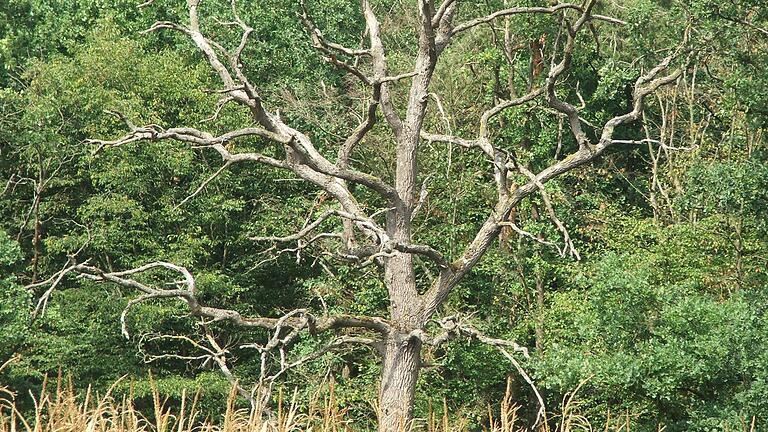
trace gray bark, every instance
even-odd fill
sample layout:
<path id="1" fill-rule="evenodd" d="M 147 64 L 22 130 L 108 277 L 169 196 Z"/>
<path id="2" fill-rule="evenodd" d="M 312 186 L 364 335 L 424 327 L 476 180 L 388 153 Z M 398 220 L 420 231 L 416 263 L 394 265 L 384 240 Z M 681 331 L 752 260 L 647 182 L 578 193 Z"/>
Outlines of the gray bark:
<path id="1" fill-rule="evenodd" d="M 413 407 L 415 392 L 415 388 L 421 367 L 420 361 L 422 341 L 416 337 L 412 337 L 407 333 L 392 331 L 385 340 L 379 398 L 379 432 L 389 432 L 407 430 L 413 417 Z"/>

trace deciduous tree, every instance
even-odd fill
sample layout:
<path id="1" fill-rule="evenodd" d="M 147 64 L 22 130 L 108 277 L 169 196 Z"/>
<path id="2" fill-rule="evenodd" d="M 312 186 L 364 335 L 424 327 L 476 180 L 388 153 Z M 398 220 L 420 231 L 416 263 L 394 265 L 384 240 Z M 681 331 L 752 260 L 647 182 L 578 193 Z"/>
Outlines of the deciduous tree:
<path id="1" fill-rule="evenodd" d="M 668 48 L 660 61 L 638 72 L 626 111 L 587 131 L 581 111 L 585 106 L 571 101 L 582 96 L 577 89 L 562 88 L 582 38 L 598 35 L 597 26 L 623 26 L 622 20 L 596 13 L 596 0 L 588 0 L 580 4 L 555 2 L 552 6 L 502 6 L 487 15 L 478 15 L 470 2 L 459 0 L 414 0 L 416 50 L 407 70 L 393 70 L 388 60 L 385 10 L 366 0 L 360 2 L 360 18 L 365 24 L 365 42 L 358 47 L 348 47 L 328 39 L 314 21 L 307 5 L 301 0 L 298 11 L 312 44 L 329 64 L 350 75 L 368 96 L 359 124 L 350 124 L 348 135 L 329 148 L 313 141 L 311 132 L 280 116 L 280 106 L 271 106 L 258 83 L 249 78 L 244 54 L 253 30 L 239 15 L 235 1 L 231 3 L 232 21 L 224 24 L 242 31 L 235 47 L 226 47 L 207 32 L 199 0 L 187 0 L 188 16 L 185 23 L 159 21 L 146 31 L 176 31 L 189 38 L 221 82 L 219 109 L 226 104 L 236 104 L 251 115 L 252 126 L 217 134 L 186 126 L 134 125 L 130 119 L 117 112 L 130 131 L 115 140 L 92 139 L 97 152 L 148 141 L 174 140 L 220 155 L 223 164 L 180 205 L 192 200 L 224 171 L 235 165 L 259 164 L 285 171 L 324 192 L 323 211 L 311 210 L 312 218 L 293 232 L 251 237 L 259 245 L 275 245 L 270 253 L 300 253 L 321 245 L 321 254 L 361 266 L 378 266 L 389 300 L 389 316 L 362 316 L 314 312 L 300 307 L 280 317 L 244 316 L 233 308 L 204 306 L 197 296 L 194 273 L 181 266 L 161 260 L 125 271 L 105 271 L 75 256 L 63 271 L 33 285 L 49 287 L 37 306 L 41 313 L 51 292 L 69 272 L 99 282 L 110 282 L 139 291 L 141 295 L 130 301 L 122 316 L 123 333 L 129 337 L 125 316 L 136 304 L 153 299 L 180 299 L 188 305 L 190 314 L 203 319 L 206 337 L 201 343 L 186 338 L 235 382 L 226 351 L 207 328 L 212 322 L 225 321 L 244 327 L 268 329 L 272 335 L 265 344 L 243 345 L 259 350 L 262 358 L 260 392 L 290 369 L 348 343 L 374 346 L 383 359 L 379 398 L 379 431 L 396 431 L 411 422 L 414 391 L 422 364 L 422 350 L 458 336 L 471 337 L 501 349 L 530 385 L 534 385 L 514 356 L 528 351 L 512 342 L 485 336 L 457 317 L 440 317 L 441 307 L 454 289 L 493 246 L 503 228 L 547 244 L 553 244 L 520 229 L 509 215 L 528 197 L 540 193 L 550 218 L 564 238 L 563 254 L 577 256 L 565 225 L 557 218 L 544 186 L 548 181 L 596 160 L 615 144 L 628 142 L 616 137 L 624 126 L 642 118 L 644 98 L 677 79 L 690 57 L 683 46 Z M 466 34 L 520 15 L 554 22 L 555 32 L 524 44 L 531 58 L 530 74 L 522 85 L 511 78 L 507 97 L 488 107 L 477 120 L 476 135 L 468 137 L 432 132 L 427 127 L 431 111 L 445 115 L 439 98 L 431 94 L 437 66 L 455 42 Z M 451 256 L 428 244 L 422 244 L 414 233 L 414 219 L 428 199 L 430 172 L 423 172 L 419 161 L 427 143 L 447 143 L 481 155 L 485 164 L 481 168 L 494 183 L 495 196 L 474 236 L 457 256 Z M 498 139 L 499 116 L 506 111 L 539 104 L 563 119 L 573 139 L 573 152 L 562 157 L 560 151 L 550 165 L 538 171 L 520 160 L 521 144 Z M 372 133 L 394 142 L 391 179 L 368 171 L 352 157 Z M 290 346 L 305 333 L 312 336 L 330 333 L 337 335 L 319 351 L 295 358 L 288 355 Z M 181 274 L 173 289 L 154 284 L 139 275 L 156 269 Z M 243 138 L 263 142 L 263 151 L 237 151 L 232 144 Z M 257 403 L 262 396 L 240 387 L 241 394 Z M 508 25 L 505 52 L 515 54 Z M 433 270 L 433 278 L 420 277 L 421 267 Z M 269 370 L 268 363 L 273 357 L 279 366 Z M 150 0 L 141 7 L 153 7 Z"/>

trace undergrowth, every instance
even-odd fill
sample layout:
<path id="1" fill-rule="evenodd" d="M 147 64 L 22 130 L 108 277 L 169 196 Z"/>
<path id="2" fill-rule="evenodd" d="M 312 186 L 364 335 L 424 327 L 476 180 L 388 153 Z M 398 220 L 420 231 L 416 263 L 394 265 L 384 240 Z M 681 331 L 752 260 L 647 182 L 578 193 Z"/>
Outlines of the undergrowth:
<path id="1" fill-rule="evenodd" d="M 22 412 L 17 406 L 17 395 L 9 388 L 0 384 L 0 432 L 350 432 L 355 430 L 346 416 L 346 410 L 339 407 L 335 399 L 333 382 L 329 383 L 325 396 L 315 394 L 307 406 L 302 408 L 297 404 L 296 392 L 289 399 L 280 393 L 272 409 L 261 405 L 238 409 L 236 389 L 230 392 L 223 415 L 215 421 L 200 414 L 200 391 L 191 394 L 183 393 L 179 404 L 170 404 L 169 399 L 162 396 L 150 376 L 152 392 L 152 409 L 146 414 L 136 409 L 131 391 L 121 397 L 113 397 L 113 390 L 119 382 L 114 383 L 103 395 L 97 395 L 89 388 L 79 395 L 71 381 L 59 376 L 55 381 L 55 389 L 50 389 L 47 379 L 38 395 L 30 395 L 35 408 L 30 412 Z M 630 415 L 608 417 L 602 426 L 595 426 L 579 412 L 578 389 L 566 396 L 556 413 L 549 414 L 546 422 L 537 427 L 535 432 L 632 432 L 632 419 Z M 513 402 L 509 383 L 506 394 L 496 407 L 488 406 L 488 424 L 483 428 L 484 432 L 531 432 L 523 425 L 518 413 L 520 407 Z M 408 427 L 403 427 L 403 432 L 469 432 L 467 424 L 462 418 L 450 419 L 448 404 L 444 401 L 441 415 L 432 409 L 426 419 L 419 419 Z M 744 432 L 756 432 L 756 420 L 752 419 L 744 428 Z M 12 361 L 0 365 L 0 372 Z M 664 431 L 664 427 L 659 427 L 658 432 Z"/>

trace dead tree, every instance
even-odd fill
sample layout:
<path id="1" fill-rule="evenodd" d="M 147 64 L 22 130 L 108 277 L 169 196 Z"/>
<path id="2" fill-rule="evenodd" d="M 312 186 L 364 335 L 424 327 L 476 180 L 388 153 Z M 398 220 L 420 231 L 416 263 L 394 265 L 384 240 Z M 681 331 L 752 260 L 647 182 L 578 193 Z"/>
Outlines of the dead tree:
<path id="1" fill-rule="evenodd" d="M 288 360 L 284 348 L 303 331 L 313 335 L 348 329 L 319 353 L 347 344 L 376 345 L 383 361 L 379 399 L 379 431 L 392 432 L 411 422 L 415 385 L 420 371 L 423 346 L 435 346 L 455 336 L 468 336 L 500 348 L 512 360 L 529 383 L 533 384 L 504 347 L 527 353 L 513 343 L 487 337 L 456 319 L 434 318 L 454 288 L 492 246 L 503 227 L 510 227 L 519 235 L 536 238 L 508 221 L 510 213 L 527 197 L 540 193 L 548 203 L 544 186 L 549 180 L 596 160 L 614 144 L 614 130 L 642 118 L 644 98 L 662 86 L 675 81 L 682 70 L 671 66 L 682 58 L 682 49 L 675 50 L 654 67 L 641 74 L 634 85 L 631 110 L 608 120 L 591 139 L 582 127 L 581 108 L 562 99 L 557 87 L 569 69 L 579 35 L 596 24 L 623 25 L 621 20 L 592 13 L 597 0 L 586 0 L 583 4 L 559 3 L 549 7 L 510 7 L 482 17 L 459 18 L 472 13 L 462 0 L 416 0 L 418 50 L 409 71 L 391 74 L 379 19 L 371 0 L 361 0 L 361 10 L 367 31 L 366 43 L 360 48 L 345 47 L 327 39 L 315 25 L 303 1 L 299 2 L 300 18 L 308 30 L 313 45 L 329 63 L 350 74 L 368 89 L 369 98 L 361 124 L 351 125 L 349 137 L 338 143 L 337 155 L 323 154 L 304 131 L 297 130 L 276 114 L 277 108 L 267 106 L 257 83 L 250 82 L 239 61 L 253 29 L 241 19 L 232 0 L 233 23 L 243 31 L 238 47 L 229 51 L 200 31 L 198 8 L 200 0 L 188 0 L 188 23 L 156 22 L 147 32 L 169 29 L 188 36 L 223 84 L 221 105 L 234 102 L 249 112 L 255 125 L 216 136 L 190 127 L 135 126 L 126 120 L 131 131 L 116 140 L 92 140 L 102 149 L 143 141 L 175 140 L 218 152 L 224 164 L 187 199 L 192 198 L 225 169 L 236 164 L 260 164 L 290 172 L 324 192 L 337 205 L 292 234 L 253 238 L 257 242 L 298 244 L 297 249 L 318 242 L 359 242 L 359 248 L 338 247 L 338 259 L 380 266 L 389 298 L 388 317 L 316 315 L 300 308 L 280 318 L 246 317 L 234 310 L 208 307 L 199 303 L 195 293 L 195 280 L 188 270 L 170 263 L 156 262 L 124 272 L 105 272 L 84 262 L 73 261 L 63 272 L 35 285 L 50 287 L 39 305 L 41 309 L 65 273 L 73 272 L 95 281 L 109 282 L 140 291 L 141 295 L 130 302 L 127 309 L 149 299 L 173 298 L 185 301 L 191 315 L 210 321 L 226 321 L 243 327 L 271 329 L 275 336 L 258 349 L 262 352 L 280 352 L 280 373 L 309 359 Z M 441 56 L 455 39 L 483 25 L 517 15 L 541 15 L 558 21 L 560 29 L 542 82 L 530 82 L 526 92 L 488 108 L 480 118 L 475 138 L 431 133 L 424 128 L 433 76 Z M 496 203 L 457 259 L 451 260 L 431 246 L 414 242 L 413 219 L 427 188 L 417 182 L 427 174 L 420 172 L 416 149 L 425 142 L 445 142 L 484 154 L 495 183 Z M 537 101 L 564 119 L 579 148 L 537 173 L 517 162 L 513 146 L 496 144 L 491 130 L 499 113 Z M 356 168 L 350 157 L 380 118 L 396 142 L 394 178 L 381 178 Z M 255 137 L 274 142 L 282 151 L 280 158 L 254 152 L 233 152 L 226 143 L 245 137 Z M 160 267 L 184 276 L 175 289 L 158 288 L 135 279 L 135 274 Z M 374 192 L 388 204 L 377 212 L 365 211 L 350 184 L 355 184 Z M 416 259 L 429 261 L 439 272 L 429 286 L 417 286 Z M 195 341 L 226 374 L 230 374 L 222 348 Z M 564 225 L 551 213 L 554 222 L 565 238 L 564 254 L 576 254 Z M 317 232 L 331 220 L 338 221 L 339 232 Z M 426 329 L 429 322 L 439 323 L 443 333 L 431 336 Z M 395 98 L 393 86 L 407 87 L 406 98 Z"/>

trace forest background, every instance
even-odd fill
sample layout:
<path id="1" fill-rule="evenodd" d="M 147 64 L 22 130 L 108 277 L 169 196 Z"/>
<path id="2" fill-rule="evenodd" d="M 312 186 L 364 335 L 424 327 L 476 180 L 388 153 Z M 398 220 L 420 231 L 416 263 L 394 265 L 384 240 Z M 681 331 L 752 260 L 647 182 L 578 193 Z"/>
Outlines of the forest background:
<path id="1" fill-rule="evenodd" d="M 600 123 L 625 111 L 642 60 L 659 59 L 687 33 L 695 58 L 674 83 L 648 98 L 643 120 L 622 131 L 626 140 L 595 162 L 547 183 L 556 218 L 566 225 L 579 259 L 518 233 L 508 233 L 451 295 L 444 311 L 462 315 L 486 334 L 515 341 L 531 351 L 523 364 L 552 408 L 580 384 L 580 411 L 594 420 L 619 412 L 631 416 L 637 430 L 698 431 L 738 429 L 753 418 L 768 428 L 768 142 L 768 5 L 761 1 L 601 1 L 598 12 L 627 21 L 622 27 L 599 24 L 584 36 L 566 79 L 573 99 L 584 106 L 584 124 Z M 129 269 L 158 259 L 193 268 L 202 300 L 262 316 L 278 316 L 297 305 L 380 316 L 388 304 L 375 264 L 364 268 L 323 258 L 321 249 L 297 255 L 264 255 L 249 235 L 283 234 L 322 208 L 322 194 L 287 174 L 254 166 L 232 166 L 192 199 L 178 205 L 221 166 L 210 154 L 173 142 L 148 142 L 100 151 L 87 139 L 120 137 L 126 124 L 106 111 L 118 111 L 137 124 L 200 125 L 222 131 L 248 122 L 241 112 L 227 105 L 209 122 L 219 96 L 212 74 L 185 37 L 170 32 L 139 33 L 159 20 L 181 20 L 186 10 L 183 2 L 161 1 L 140 10 L 132 0 L 5 0 L 0 5 L 0 360 L 17 357 L 0 379 L 22 395 L 39 389 L 45 376 L 65 372 L 77 386 L 104 390 L 123 374 L 131 377 L 115 390 L 149 398 L 148 369 L 163 393 L 177 399 L 184 389 L 204 388 L 204 407 L 212 413 L 221 410 L 231 385 L 210 362 L 166 359 L 145 363 L 154 355 L 170 352 L 196 355 L 189 344 L 152 341 L 152 334 L 196 335 L 201 331 L 184 307 L 170 300 L 140 304 L 126 317 L 133 336 L 127 341 L 120 332 L 120 313 L 135 293 L 82 279 L 66 278 L 37 320 L 30 319 L 43 289 L 27 288 L 62 270 L 73 251 L 108 270 Z M 346 134 L 360 103 L 348 96 L 349 76 L 321 59 L 302 23 L 298 1 L 268 0 L 240 5 L 241 17 L 254 28 L 253 41 L 243 53 L 247 73 L 286 117 L 323 142 Z M 502 25 L 481 27 L 450 50 L 450 65 L 430 89 L 444 103 L 427 119 L 433 130 L 471 136 L 481 112 L 507 96 L 506 82 L 536 73 L 537 50 L 548 60 L 558 21 L 545 17 L 516 17 L 506 24 L 523 44 L 512 61 L 505 56 Z M 417 385 L 416 417 L 443 403 L 477 427 L 486 420 L 487 404 L 501 399 L 510 376 L 515 398 L 531 421 L 537 403 L 523 380 L 494 348 L 455 340 L 425 355 L 425 368 Z M 424 165 L 434 172 L 418 225 L 423 241 L 454 254 L 474 233 L 490 206 L 477 155 L 457 146 L 425 141 Z M 379 366 L 367 349 L 334 351 L 286 376 L 280 385 L 299 389 L 302 400 L 333 376 L 337 404 L 346 407 L 358 428 L 371 426 Z M 529 166 L 545 166 L 577 144 L 564 131 L 564 118 L 538 104 L 501 115 L 496 140 L 519 143 Z M 308 1 L 314 19 L 328 38 L 356 46 L 365 28 L 356 0 Z M 374 1 L 391 45 L 390 62 L 404 64 L 413 48 L 414 6 L 407 1 Z M 531 197 L 516 212 L 516 224 L 540 240 L 562 244 L 561 232 L 550 220 L 542 197 Z M 258 354 L 235 348 L 252 333 L 223 324 L 215 328 L 217 340 L 236 351 L 233 369 L 247 383 L 259 375 Z M 354 160 L 386 176 L 391 145 L 374 129 Z M 503 1 L 487 0 L 462 9 L 468 18 L 504 7 Z M 204 13 L 226 20 L 229 4 L 208 3 Z M 210 24 L 224 41 L 233 35 Z M 300 342 L 298 349 L 311 350 L 311 342 Z"/>

